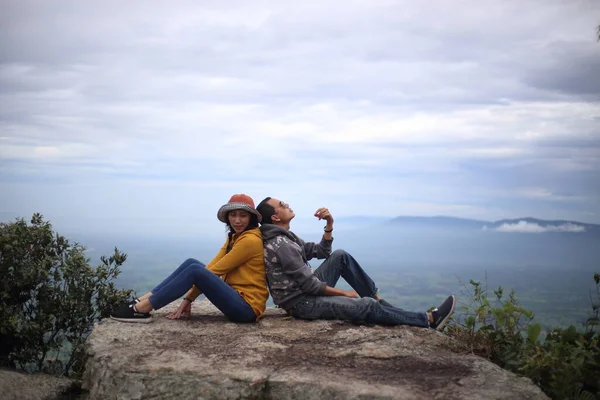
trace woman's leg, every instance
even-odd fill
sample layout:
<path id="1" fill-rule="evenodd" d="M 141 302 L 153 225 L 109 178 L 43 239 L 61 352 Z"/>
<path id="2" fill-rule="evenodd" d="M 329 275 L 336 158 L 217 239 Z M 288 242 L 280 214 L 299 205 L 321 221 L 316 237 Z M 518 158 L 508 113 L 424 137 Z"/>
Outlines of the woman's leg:
<path id="1" fill-rule="evenodd" d="M 157 310 L 161 308 L 185 294 L 192 285 L 196 285 L 205 296 L 222 312 L 230 319 L 235 322 L 251 322 L 257 320 L 253 310 L 239 294 L 219 277 L 205 268 L 204 264 L 200 263 L 192 263 L 182 270 L 168 282 L 162 286 L 159 290 L 153 293 L 148 299 L 153 309 Z"/>
<path id="2" fill-rule="evenodd" d="M 187 267 L 192 264 L 199 264 L 204 265 L 204 264 L 192 258 L 190 258 L 185 261 L 172 273 L 157 286 L 149 292 L 138 298 L 141 302 L 142 301 L 150 297 L 152 294 L 157 292 L 163 287 L 167 284 L 176 276 Z"/>

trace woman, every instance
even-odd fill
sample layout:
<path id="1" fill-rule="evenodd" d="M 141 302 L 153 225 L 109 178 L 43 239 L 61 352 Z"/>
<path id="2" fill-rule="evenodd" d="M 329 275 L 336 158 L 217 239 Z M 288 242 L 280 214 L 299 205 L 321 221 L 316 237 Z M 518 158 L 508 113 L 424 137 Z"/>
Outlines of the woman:
<path id="1" fill-rule="evenodd" d="M 218 210 L 217 218 L 228 226 L 229 231 L 227 240 L 214 259 L 207 266 L 194 259 L 188 259 L 173 273 L 150 292 L 129 304 L 120 307 L 111 313 L 111 318 L 123 322 L 151 322 L 150 311 L 159 309 L 185 294 L 184 299 L 176 311 L 167 316 L 171 319 L 177 319 L 191 314 L 191 303 L 202 293 L 233 322 L 253 322 L 263 314 L 268 296 L 264 265 L 262 237 L 258 225 L 262 217 L 255 208 L 252 198 L 244 194 L 236 194 Z"/>

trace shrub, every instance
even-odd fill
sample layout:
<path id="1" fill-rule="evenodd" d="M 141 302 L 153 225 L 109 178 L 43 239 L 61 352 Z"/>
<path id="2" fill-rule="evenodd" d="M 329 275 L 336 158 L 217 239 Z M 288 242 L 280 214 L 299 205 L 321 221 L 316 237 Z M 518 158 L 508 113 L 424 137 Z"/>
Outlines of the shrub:
<path id="1" fill-rule="evenodd" d="M 506 300 L 501 286 L 494 293 L 495 297 L 491 302 L 488 298 L 487 290 L 480 282 L 470 281 L 471 289 L 468 296 L 467 304 L 459 308 L 462 312 L 448 328 L 448 333 L 457 339 L 461 348 L 466 349 L 489 359 L 502 367 L 530 378 L 541 387 L 544 392 L 554 399 L 591 399 L 600 398 L 600 337 L 598 316 L 600 301 L 600 275 L 596 273 L 593 278 L 596 284 L 595 293 L 590 293 L 592 311 L 582 330 L 572 326 L 565 329 L 556 328 L 550 330 L 542 341 L 540 324 L 533 322 L 533 312 L 522 307 L 516 298 L 513 290 Z"/>
<path id="2" fill-rule="evenodd" d="M 84 343 L 95 322 L 108 315 L 114 306 L 127 300 L 132 290 L 117 290 L 113 281 L 120 273 L 120 268 L 127 256 L 115 248 L 113 256 L 101 258 L 101 264 L 94 268 L 90 266 L 84 252 L 85 248 L 77 243 L 71 243 L 64 237 L 54 233 L 50 222 L 45 222 L 40 214 L 34 214 L 29 225 L 22 219 L 0 225 L 0 365 L 32 371 L 39 371 L 76 376 L 82 372 L 85 360 Z"/>
<path id="3" fill-rule="evenodd" d="M 517 299 L 514 290 L 509 293 L 508 298 L 504 299 L 504 290 L 501 286 L 495 291 L 492 299 L 488 299 L 487 288 L 482 283 L 471 280 L 470 283 L 472 291 L 468 294 L 468 303 L 460 307 L 461 318 L 449 326 L 449 333 L 459 338 L 473 352 L 489 359 L 503 368 L 513 370 L 519 367 L 521 362 L 521 352 L 526 340 L 533 342 L 537 340 L 542 328 L 538 323 L 532 323 L 534 317 L 532 312 L 522 307 Z"/>

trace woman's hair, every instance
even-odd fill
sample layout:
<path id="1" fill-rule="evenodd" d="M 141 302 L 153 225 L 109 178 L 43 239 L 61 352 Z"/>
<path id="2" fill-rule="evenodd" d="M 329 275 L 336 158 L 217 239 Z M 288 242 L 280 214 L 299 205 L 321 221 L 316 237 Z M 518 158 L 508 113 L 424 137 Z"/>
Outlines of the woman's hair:
<path id="1" fill-rule="evenodd" d="M 254 213 L 249 213 L 250 215 L 250 221 L 244 232 L 251 229 L 258 227 L 259 224 L 257 215 L 253 214 Z M 229 211 L 226 215 L 225 218 L 226 221 L 225 224 L 228 229 L 228 234 L 232 235 L 236 232 L 235 231 L 231 225 L 228 218 Z"/>

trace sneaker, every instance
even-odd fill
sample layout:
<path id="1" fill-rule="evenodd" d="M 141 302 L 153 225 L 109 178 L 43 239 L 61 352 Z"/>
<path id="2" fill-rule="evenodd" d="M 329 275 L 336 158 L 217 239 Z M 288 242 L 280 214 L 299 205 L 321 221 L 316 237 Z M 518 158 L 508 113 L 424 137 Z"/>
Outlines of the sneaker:
<path id="1" fill-rule="evenodd" d="M 125 301 L 121 303 L 117 307 L 119 308 L 125 305 L 127 306 L 132 305 L 134 305 L 140 302 L 139 298 L 136 297 L 132 299 L 134 300 L 126 301 Z"/>
<path id="2" fill-rule="evenodd" d="M 122 322 L 145 323 L 153 322 L 150 313 L 145 313 L 137 312 L 134 308 L 134 304 L 130 304 L 119 307 L 110 314 L 110 318 Z"/>
<path id="3" fill-rule="evenodd" d="M 451 295 L 437 308 L 431 311 L 433 317 L 433 321 L 430 325 L 431 328 L 440 331 L 442 331 L 448 319 L 452 314 L 454 310 L 456 304 L 456 300 L 455 296 Z"/>
<path id="4" fill-rule="evenodd" d="M 140 302 L 139 298 L 136 297 L 128 303 L 126 304 L 129 305 L 134 305 Z"/>

